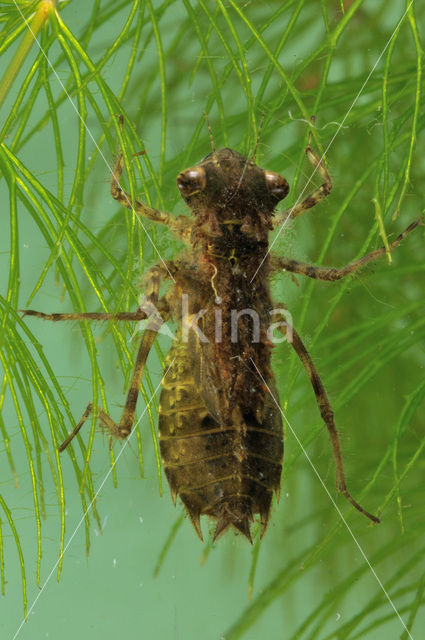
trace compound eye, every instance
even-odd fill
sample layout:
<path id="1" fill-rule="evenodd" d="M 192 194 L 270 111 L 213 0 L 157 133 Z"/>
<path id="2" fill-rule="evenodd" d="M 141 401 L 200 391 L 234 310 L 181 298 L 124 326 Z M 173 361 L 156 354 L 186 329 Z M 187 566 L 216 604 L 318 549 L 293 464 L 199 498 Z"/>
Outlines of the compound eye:
<path id="1" fill-rule="evenodd" d="M 183 197 L 187 197 L 205 189 L 206 181 L 205 170 L 199 167 L 186 169 L 177 176 L 177 185 Z"/>
<path id="2" fill-rule="evenodd" d="M 289 185 L 286 179 L 274 172 L 270 171 L 266 171 L 265 176 L 267 188 L 270 194 L 274 196 L 278 201 L 286 197 L 289 191 Z"/>

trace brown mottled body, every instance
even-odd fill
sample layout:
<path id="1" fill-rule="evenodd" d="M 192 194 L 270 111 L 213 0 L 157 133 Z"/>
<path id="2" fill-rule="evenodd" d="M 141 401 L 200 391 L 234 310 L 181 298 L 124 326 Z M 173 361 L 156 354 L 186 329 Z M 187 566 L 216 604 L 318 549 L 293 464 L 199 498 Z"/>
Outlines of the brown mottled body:
<path id="1" fill-rule="evenodd" d="M 217 520 L 215 538 L 232 525 L 250 539 L 250 525 L 255 514 L 260 514 L 261 529 L 264 534 L 269 517 L 273 491 L 279 493 L 283 451 L 281 415 L 270 395 L 266 395 L 261 424 L 251 415 L 236 415 L 241 410 L 235 411 L 235 420 L 222 421 L 219 417 L 213 418 L 194 379 L 191 354 L 189 345 L 179 341 L 168 353 L 166 363 L 168 374 L 164 380 L 160 399 L 159 422 L 160 445 L 164 468 L 171 490 L 174 502 L 180 496 L 201 539 L 200 515 L 207 515 Z"/>
<path id="2" fill-rule="evenodd" d="M 267 526 L 273 492 L 279 492 L 283 452 L 283 434 L 281 414 L 257 372 L 272 386 L 271 347 L 267 334 L 272 306 L 269 288 L 268 232 L 272 227 L 272 214 L 275 203 L 289 190 L 286 180 L 271 172 L 267 173 L 233 150 L 224 149 L 209 155 L 198 166 L 181 173 L 178 179 L 179 188 L 195 215 L 191 236 L 192 250 L 190 262 L 175 275 L 177 282 L 167 295 L 171 305 L 180 299 L 179 291 L 189 293 L 192 301 L 190 315 L 204 311 L 196 324 L 202 334 L 190 331 L 187 344 L 181 341 L 171 349 L 168 358 L 170 369 L 164 381 L 160 404 L 159 434 L 164 467 L 174 497 L 180 495 L 201 538 L 199 516 L 205 514 L 217 520 L 215 539 L 231 525 L 251 539 L 250 525 L 256 514 L 260 515 L 262 534 Z M 260 278 L 253 278 L 261 265 L 263 270 Z M 171 314 L 178 315 L 178 307 Z"/>
<path id="3" fill-rule="evenodd" d="M 281 413 L 271 370 L 271 344 L 267 329 L 271 323 L 272 302 L 268 282 L 270 271 L 285 270 L 317 279 L 332 281 L 345 277 L 387 252 L 383 247 L 341 268 L 319 267 L 269 254 L 268 233 L 287 220 L 297 217 L 324 199 L 331 191 L 332 183 L 328 172 L 312 149 L 311 136 L 305 153 L 323 180 L 322 185 L 293 207 L 274 216 L 275 205 L 288 194 L 288 182 L 277 173 L 261 169 L 254 162 L 229 149 L 215 150 L 197 165 L 180 173 L 176 182 L 194 217 L 174 216 L 152 208 L 137 200 L 133 203 L 119 183 L 123 168 L 121 151 L 115 166 L 111 192 L 115 199 L 138 214 L 166 226 L 187 245 L 188 251 L 172 261 L 162 262 L 146 272 L 145 301 L 135 312 L 50 314 L 28 310 L 24 314 L 55 321 L 70 320 L 136 321 L 148 317 L 148 323 L 139 347 L 124 410 L 118 424 L 101 408 L 88 405 L 81 419 L 59 449 L 64 449 L 77 434 L 91 412 L 96 412 L 104 428 L 116 438 L 127 438 L 133 426 L 139 387 L 148 355 L 162 322 L 173 316 L 179 323 L 178 337 L 168 354 L 160 401 L 159 433 L 162 458 L 174 501 L 180 496 L 201 539 L 200 515 L 207 515 L 216 521 L 214 540 L 231 525 L 251 540 L 250 524 L 259 515 L 262 536 L 267 525 L 273 495 L 279 492 L 283 453 L 283 434 Z M 359 511 L 376 523 L 379 519 L 366 511 L 352 498 L 346 486 L 338 435 L 330 402 L 313 361 L 295 329 L 285 322 L 280 327 L 300 359 L 310 379 L 322 418 L 328 430 L 336 463 L 337 488 Z M 416 220 L 388 246 L 392 249 L 422 222 Z M 164 295 L 159 297 L 161 281 L 164 277 L 174 281 Z"/>

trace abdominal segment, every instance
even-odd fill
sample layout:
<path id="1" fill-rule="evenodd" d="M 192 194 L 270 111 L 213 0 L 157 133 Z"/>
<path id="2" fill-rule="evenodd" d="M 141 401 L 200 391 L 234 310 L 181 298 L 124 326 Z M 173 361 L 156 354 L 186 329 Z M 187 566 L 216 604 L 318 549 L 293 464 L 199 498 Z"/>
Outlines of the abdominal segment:
<path id="1" fill-rule="evenodd" d="M 206 515 L 216 521 L 214 540 L 231 526 L 251 540 L 251 526 L 255 515 L 259 514 L 262 536 L 269 520 L 273 492 L 279 494 L 283 455 L 283 433 L 280 410 L 269 393 L 265 396 L 261 421 L 249 411 L 249 404 L 240 403 L 234 409 L 231 419 L 221 420 L 220 416 L 214 418 L 209 414 L 202 396 L 202 389 L 195 382 L 193 375 L 193 357 L 191 362 L 188 352 L 188 345 L 180 341 L 173 346 L 168 354 L 166 362 L 167 373 L 163 381 L 160 401 L 159 424 L 160 449 L 164 467 L 174 501 L 180 496 L 201 540 L 200 515 Z"/>

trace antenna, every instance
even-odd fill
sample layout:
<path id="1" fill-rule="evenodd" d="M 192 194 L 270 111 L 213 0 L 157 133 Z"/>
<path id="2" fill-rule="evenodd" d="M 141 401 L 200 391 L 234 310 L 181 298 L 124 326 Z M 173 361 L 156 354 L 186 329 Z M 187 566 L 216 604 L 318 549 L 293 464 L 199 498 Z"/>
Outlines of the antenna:
<path id="1" fill-rule="evenodd" d="M 261 118 L 260 124 L 254 149 L 251 159 L 252 162 L 255 162 L 256 158 L 256 154 L 261 134 L 264 121 L 265 117 L 265 112 L 263 111 Z"/>
<path id="2" fill-rule="evenodd" d="M 208 129 L 211 145 L 211 147 L 214 154 L 216 151 L 214 140 L 213 136 L 212 131 L 207 113 L 204 110 L 204 115 L 205 119 Z"/>

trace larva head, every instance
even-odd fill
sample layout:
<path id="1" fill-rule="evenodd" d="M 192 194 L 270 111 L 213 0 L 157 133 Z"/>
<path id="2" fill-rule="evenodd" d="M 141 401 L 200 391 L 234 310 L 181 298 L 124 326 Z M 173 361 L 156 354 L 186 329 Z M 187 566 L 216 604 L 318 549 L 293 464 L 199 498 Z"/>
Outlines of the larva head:
<path id="1" fill-rule="evenodd" d="M 219 222 L 228 216 L 228 208 L 238 219 L 255 211 L 271 214 L 278 202 L 286 196 L 289 190 L 289 185 L 285 178 L 272 171 L 264 170 L 248 159 L 227 147 L 209 154 L 200 163 L 181 172 L 177 178 L 177 184 L 182 196 L 195 214 L 208 209 L 214 209 Z"/>

